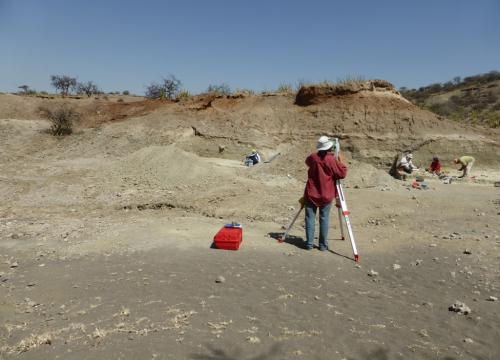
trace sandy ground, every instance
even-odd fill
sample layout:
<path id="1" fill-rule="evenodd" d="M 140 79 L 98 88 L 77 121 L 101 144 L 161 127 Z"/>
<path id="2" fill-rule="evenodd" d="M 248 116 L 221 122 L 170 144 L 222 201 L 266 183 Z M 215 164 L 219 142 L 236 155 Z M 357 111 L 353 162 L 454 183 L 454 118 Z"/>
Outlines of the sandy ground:
<path id="1" fill-rule="evenodd" d="M 475 170 L 476 180 L 445 184 L 429 178 L 430 190 L 414 190 L 406 183 L 396 181 L 352 159 L 350 177 L 359 178 L 356 167 L 371 171 L 369 180 L 353 182 L 345 189 L 362 262 L 354 263 L 349 242 L 340 240 L 336 213 L 331 215 L 330 252 L 303 251 L 303 217 L 298 221 L 286 243 L 279 243 L 274 239 L 297 210 L 297 200 L 303 188 L 303 177 L 297 176 L 301 162 L 288 169 L 283 161 L 246 169 L 234 158 L 201 157 L 185 150 L 199 143 L 186 126 L 155 133 L 143 132 L 142 139 L 136 136 L 138 123 L 124 123 L 86 130 L 65 139 L 55 139 L 43 132 L 45 121 L 0 120 L 2 158 L 0 164 L 0 359 L 343 359 L 500 359 L 500 188 L 492 186 L 499 174 L 497 169 L 483 166 Z M 239 252 L 211 249 L 212 237 L 224 223 L 233 220 L 243 223 L 243 242 Z M 466 314 L 448 310 L 458 300 L 471 308 Z"/>

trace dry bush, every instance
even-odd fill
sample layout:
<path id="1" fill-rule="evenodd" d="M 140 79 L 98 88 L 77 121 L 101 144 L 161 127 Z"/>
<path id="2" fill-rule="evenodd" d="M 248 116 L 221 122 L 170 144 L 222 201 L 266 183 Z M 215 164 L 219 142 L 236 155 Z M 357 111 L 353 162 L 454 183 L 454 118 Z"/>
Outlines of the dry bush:
<path id="1" fill-rule="evenodd" d="M 290 94 L 294 93 L 293 87 L 291 84 L 287 83 L 283 83 L 279 85 L 276 91 L 276 93 L 283 94 Z"/>
<path id="2" fill-rule="evenodd" d="M 231 95 L 232 91 L 228 84 L 223 83 L 219 85 L 210 84 L 208 87 L 206 93 L 218 96 Z"/>
<path id="3" fill-rule="evenodd" d="M 68 135 L 72 134 L 73 130 L 73 126 L 75 122 L 79 119 L 79 114 L 75 110 L 65 105 L 59 107 L 54 109 L 44 108 L 40 108 L 40 111 L 51 123 L 50 133 L 55 136 L 61 136 Z"/>
<path id="4" fill-rule="evenodd" d="M 189 99 L 192 95 L 186 90 L 184 90 L 179 93 L 178 98 L 180 100 L 185 100 Z"/>
<path id="5" fill-rule="evenodd" d="M 92 82 L 93 81 L 89 81 L 87 82 L 80 82 L 76 84 L 76 89 L 78 94 L 85 94 L 89 97 L 90 97 L 99 93 L 100 91 L 97 85 Z"/>
<path id="6" fill-rule="evenodd" d="M 342 78 L 337 79 L 337 84 L 346 85 L 358 84 L 362 83 L 366 81 L 366 79 L 364 76 L 360 75 L 355 75 L 349 74 Z"/>

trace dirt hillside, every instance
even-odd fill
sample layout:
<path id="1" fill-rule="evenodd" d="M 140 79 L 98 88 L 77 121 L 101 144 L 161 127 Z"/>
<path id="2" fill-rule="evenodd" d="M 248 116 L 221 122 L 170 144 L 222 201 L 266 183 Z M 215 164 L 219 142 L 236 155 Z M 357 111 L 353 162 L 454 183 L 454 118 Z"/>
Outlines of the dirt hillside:
<path id="1" fill-rule="evenodd" d="M 500 195 L 493 182 L 500 180 L 499 130 L 465 126 L 424 111 L 404 99 L 387 82 L 377 81 L 353 87 L 309 86 L 296 96 L 279 94 L 218 96 L 202 95 L 176 102 L 150 101 L 134 97 L 70 98 L 0 95 L 0 347 L 0 359 L 143 359 L 471 359 L 498 359 L 500 277 Z M 319 135 L 339 136 L 349 170 L 344 185 L 362 263 L 355 263 L 349 241 L 341 241 L 337 213 L 331 214 L 328 252 L 304 251 L 304 219 L 302 214 L 284 244 L 275 241 L 298 210 L 306 176 L 305 158 L 313 151 Z M 446 184 L 420 170 L 430 189 L 416 190 L 408 182 L 393 180 L 387 173 L 395 154 L 412 148 L 417 164 L 426 165 L 436 153 L 451 176 L 459 173 L 449 162 L 458 155 L 471 154 L 477 159 L 472 178 Z M 81 115 L 72 135 L 57 138 L 47 133 L 50 123 L 41 117 L 40 107 L 54 108 L 64 104 L 71 106 Z M 211 248 L 213 235 L 230 220 L 243 223 L 243 244 L 235 253 Z M 267 162 L 246 168 L 241 161 L 255 147 Z"/>

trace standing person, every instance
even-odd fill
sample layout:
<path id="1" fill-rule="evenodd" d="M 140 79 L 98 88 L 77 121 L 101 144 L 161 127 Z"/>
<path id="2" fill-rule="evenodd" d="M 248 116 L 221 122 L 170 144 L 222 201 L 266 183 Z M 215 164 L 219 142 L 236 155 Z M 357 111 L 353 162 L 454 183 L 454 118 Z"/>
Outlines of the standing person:
<path id="1" fill-rule="evenodd" d="M 314 246 L 315 220 L 317 208 L 319 211 L 319 221 L 320 225 L 319 238 L 319 249 L 323 251 L 328 249 L 328 240 L 329 214 L 333 201 L 337 196 L 335 184 L 335 180 L 345 178 L 347 172 L 347 168 L 341 161 L 336 159 L 332 153 L 333 141 L 326 136 L 321 136 L 318 141 L 316 146 L 318 151 L 308 156 L 305 162 L 308 167 L 308 178 L 304 194 L 305 217 L 306 227 L 306 238 L 307 240 L 306 249 L 311 250 Z"/>
<path id="2" fill-rule="evenodd" d="M 456 164 L 460 164 L 461 165 L 460 169 L 457 170 L 462 171 L 463 171 L 463 174 L 458 178 L 461 178 L 469 176 L 472 168 L 475 161 L 475 158 L 471 156 L 462 156 L 462 157 L 454 159 L 454 163 Z"/>

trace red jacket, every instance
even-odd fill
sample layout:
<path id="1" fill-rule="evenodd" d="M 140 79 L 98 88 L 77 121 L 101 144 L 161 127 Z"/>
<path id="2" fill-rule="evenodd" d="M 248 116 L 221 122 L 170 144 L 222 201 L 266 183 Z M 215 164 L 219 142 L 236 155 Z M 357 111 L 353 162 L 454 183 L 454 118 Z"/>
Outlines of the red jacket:
<path id="1" fill-rule="evenodd" d="M 345 178 L 347 171 L 347 167 L 335 158 L 332 153 L 328 153 L 322 158 L 316 153 L 309 156 L 306 160 L 306 164 L 309 168 L 308 173 L 308 178 L 305 190 L 304 199 L 318 207 L 322 207 L 329 204 L 337 196 L 335 184 L 335 180 Z"/>
<path id="2" fill-rule="evenodd" d="M 441 165 L 439 161 L 432 161 L 431 165 L 430 166 L 430 171 L 433 172 L 440 172 L 441 170 Z"/>

